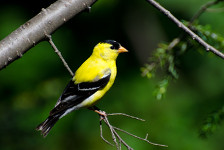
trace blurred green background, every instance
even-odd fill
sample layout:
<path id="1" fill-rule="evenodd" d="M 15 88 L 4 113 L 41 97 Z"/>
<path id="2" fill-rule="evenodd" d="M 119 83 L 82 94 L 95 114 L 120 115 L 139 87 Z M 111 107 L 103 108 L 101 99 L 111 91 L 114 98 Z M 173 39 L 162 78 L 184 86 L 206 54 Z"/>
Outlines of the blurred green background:
<path id="1" fill-rule="evenodd" d="M 129 50 L 129 53 L 121 54 L 117 60 L 118 74 L 114 85 L 97 106 L 108 112 L 121 112 L 140 117 L 147 121 L 142 122 L 119 116 L 113 116 L 109 117 L 112 124 L 139 136 L 144 137 L 149 132 L 149 141 L 168 145 L 168 148 L 154 146 L 121 133 L 121 135 L 129 145 L 138 150 L 162 150 L 166 149 L 175 150 L 224 150 L 224 128 L 223 124 L 217 127 L 213 134 L 205 139 L 199 137 L 199 131 L 208 115 L 224 106 L 224 85 L 224 77 L 223 60 L 209 53 L 199 52 L 195 49 L 188 52 L 180 58 L 180 64 L 178 69 L 180 76 L 178 80 L 170 83 L 167 93 L 164 99 L 160 101 L 156 100 L 153 94 L 156 85 L 159 80 L 159 76 L 150 80 L 141 76 L 140 68 L 149 58 L 159 42 L 165 41 L 169 42 L 180 33 L 180 29 L 166 17 L 144 0 L 115 0 L 105 1 L 101 0 L 94 4 L 90 13 L 84 12 L 78 15 L 64 25 L 53 34 L 53 40 L 62 53 L 72 70 L 75 71 L 90 55 L 94 46 L 99 42 L 106 39 L 112 39 L 116 40 Z M 0 72 L 0 150 L 63 150 L 67 149 L 86 150 L 96 150 L 103 149 L 108 150 L 117 149 L 106 144 L 100 137 L 98 115 L 86 109 L 82 109 L 72 113 L 60 120 L 55 126 L 47 137 L 43 138 L 34 128 L 47 117 L 67 83 L 71 77 L 56 54 L 47 42 L 41 42 L 29 51 L 20 59 L 14 62 Z M 25 1 L 3 0 L 0 6 L 0 39 L 2 39 L 39 12 L 43 8 L 47 8 L 54 0 Z M 180 19 L 189 20 L 202 4 L 209 0 L 191 0 L 187 1 L 181 0 L 160 1 L 158 1 Z M 202 15 L 200 19 L 200 24 L 210 24 L 217 33 L 224 34 L 224 17 L 224 12 L 209 12 Z M 104 137 L 112 141 L 109 130 L 104 125 Z"/>

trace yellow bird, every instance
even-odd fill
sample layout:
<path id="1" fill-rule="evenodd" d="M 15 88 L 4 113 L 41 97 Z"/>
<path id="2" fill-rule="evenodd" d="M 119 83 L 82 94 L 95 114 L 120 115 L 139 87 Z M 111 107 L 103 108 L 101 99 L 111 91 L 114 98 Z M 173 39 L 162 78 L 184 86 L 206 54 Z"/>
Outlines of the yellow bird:
<path id="1" fill-rule="evenodd" d="M 113 40 L 106 40 L 99 43 L 94 47 L 92 55 L 77 69 L 74 76 L 68 84 L 64 90 L 62 94 L 58 100 L 55 106 L 51 111 L 47 119 L 39 125 L 36 129 L 40 131 L 44 137 L 48 135 L 49 132 L 56 122 L 64 116 L 73 111 L 82 108 L 86 108 L 95 109 L 94 106 L 99 99 L 108 91 L 113 84 L 117 73 L 116 60 L 118 53 L 129 52 L 117 42 Z"/>

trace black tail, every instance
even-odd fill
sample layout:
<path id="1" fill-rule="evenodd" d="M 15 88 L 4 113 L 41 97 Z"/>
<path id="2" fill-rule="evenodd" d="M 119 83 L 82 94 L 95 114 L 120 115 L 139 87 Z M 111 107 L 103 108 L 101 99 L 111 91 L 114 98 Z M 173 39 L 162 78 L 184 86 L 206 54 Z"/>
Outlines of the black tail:
<path id="1" fill-rule="evenodd" d="M 56 115 L 54 116 L 50 116 L 43 122 L 39 125 L 37 126 L 36 130 L 41 131 L 41 134 L 45 137 L 46 137 L 51 129 L 59 119 L 60 115 Z"/>

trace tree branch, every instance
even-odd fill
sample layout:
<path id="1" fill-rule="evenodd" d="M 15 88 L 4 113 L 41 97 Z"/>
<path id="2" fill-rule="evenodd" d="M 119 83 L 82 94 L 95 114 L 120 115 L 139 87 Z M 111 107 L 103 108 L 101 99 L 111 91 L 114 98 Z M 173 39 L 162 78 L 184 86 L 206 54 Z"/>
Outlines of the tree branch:
<path id="1" fill-rule="evenodd" d="M 177 24 L 177 26 L 184 30 L 184 31 L 192 37 L 192 39 L 196 40 L 197 42 L 203 46 L 206 50 L 206 51 L 210 51 L 217 55 L 218 56 L 224 59 L 224 54 L 212 46 L 207 43 L 196 34 L 193 32 L 187 27 L 182 23 L 174 16 L 167 10 L 158 3 L 156 1 L 152 0 L 147 0 L 147 1 L 164 14 L 175 23 Z"/>
<path id="2" fill-rule="evenodd" d="M 74 74 L 72 71 L 63 57 L 61 53 L 56 46 L 53 41 L 51 35 L 47 35 L 46 33 L 46 37 L 48 38 L 48 41 L 54 50 L 55 52 L 59 57 L 63 63 L 65 67 L 73 78 Z"/>
<path id="3" fill-rule="evenodd" d="M 102 130 L 102 121 L 109 127 L 114 144 L 115 143 L 117 150 L 121 150 L 121 144 L 122 144 L 129 150 L 133 150 L 133 148 L 127 144 L 117 132 L 118 131 L 125 133 L 135 138 L 146 142 L 150 144 L 156 146 L 167 147 L 169 146 L 165 145 L 154 143 L 148 140 L 148 135 L 147 133 L 145 138 L 142 138 L 126 131 L 122 129 L 116 127 L 110 124 L 109 120 L 107 116 L 121 115 L 124 116 L 141 121 L 146 121 L 142 119 L 134 116 L 129 115 L 122 113 L 114 113 L 108 114 L 105 112 L 101 110 L 95 106 L 90 110 L 94 110 L 96 112 L 100 115 L 100 132 L 101 138 L 108 144 L 112 146 L 115 146 L 112 144 L 103 137 Z M 97 109 L 97 111 L 96 111 L 93 109 Z M 103 115 L 100 114 L 105 114 Z M 119 142 L 116 141 L 118 140 Z"/>
<path id="4" fill-rule="evenodd" d="M 196 12 L 189 22 L 188 26 L 191 30 L 192 29 L 192 25 L 194 21 L 198 19 L 207 9 L 208 11 L 208 8 L 217 4 L 220 2 L 223 2 L 224 0 L 216 0 L 208 2 L 206 4 L 202 5 L 200 9 Z M 172 49 L 181 41 L 184 36 L 183 32 L 182 34 L 179 35 L 179 37 L 173 39 L 172 43 L 171 41 L 168 47 L 168 50 Z"/>
<path id="5" fill-rule="evenodd" d="M 41 41 L 45 39 L 45 34 L 50 35 L 57 29 L 74 16 L 80 12 L 86 9 L 89 9 L 91 5 L 95 3 L 97 1 L 95 0 L 58 0 L 47 8 L 45 9 L 43 8 L 40 13 L 28 21 L 2 40 L 0 42 L 0 70 L 8 65 L 15 60 L 23 56 L 24 53 Z"/>

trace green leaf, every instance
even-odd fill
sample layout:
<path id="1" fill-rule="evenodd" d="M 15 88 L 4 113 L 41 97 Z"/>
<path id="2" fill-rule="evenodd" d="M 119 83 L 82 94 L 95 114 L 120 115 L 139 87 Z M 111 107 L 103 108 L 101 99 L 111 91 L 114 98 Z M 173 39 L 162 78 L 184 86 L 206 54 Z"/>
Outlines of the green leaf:
<path id="1" fill-rule="evenodd" d="M 158 83 L 158 84 L 154 92 L 155 95 L 157 100 L 161 100 L 163 97 L 164 99 L 164 97 L 166 93 L 169 81 L 167 78 L 165 79 L 164 79 Z"/>

